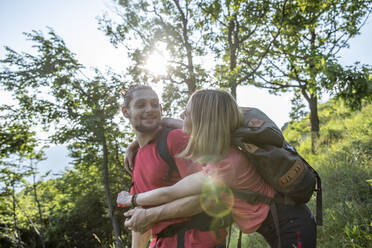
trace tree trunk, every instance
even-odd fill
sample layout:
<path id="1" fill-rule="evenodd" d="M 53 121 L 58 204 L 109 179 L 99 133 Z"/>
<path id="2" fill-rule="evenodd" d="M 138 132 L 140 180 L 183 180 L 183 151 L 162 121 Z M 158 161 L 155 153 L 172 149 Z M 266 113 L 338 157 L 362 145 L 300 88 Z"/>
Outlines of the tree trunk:
<path id="1" fill-rule="evenodd" d="M 317 105 L 317 96 L 313 94 L 311 94 L 308 103 L 309 103 L 310 113 L 311 134 L 311 145 L 312 153 L 315 154 L 317 149 L 316 148 L 317 141 L 319 137 L 319 129 L 320 131 L 319 125 L 319 121 Z"/>
<path id="2" fill-rule="evenodd" d="M 121 242 L 119 238 L 120 236 L 120 232 L 118 224 L 114 214 L 111 198 L 111 196 L 109 184 L 109 180 L 108 159 L 108 152 L 106 140 L 104 132 L 103 132 L 102 136 L 103 156 L 103 167 L 102 165 L 103 179 L 105 195 L 107 202 L 109 212 L 109 216 L 111 220 L 114 232 L 116 248 L 121 248 L 122 246 Z"/>
<path id="3" fill-rule="evenodd" d="M 188 90 L 188 94 L 191 96 L 192 93 L 195 92 L 196 88 L 196 80 L 195 76 L 193 63 L 192 58 L 191 47 L 189 43 L 186 47 L 187 52 L 188 68 L 188 77 L 186 81 L 187 82 Z"/>
<path id="4" fill-rule="evenodd" d="M 230 62 L 229 69 L 231 73 L 235 70 L 237 63 L 237 54 L 239 43 L 238 32 L 240 31 L 237 29 L 237 25 L 235 22 L 235 16 L 237 15 L 234 15 L 234 19 L 229 22 L 228 31 L 228 41 L 230 56 Z M 236 93 L 237 87 L 237 80 L 235 75 L 233 72 L 232 76 L 229 77 L 229 85 L 231 93 L 235 100 L 237 97 L 237 91 Z"/>
<path id="5" fill-rule="evenodd" d="M 34 197 L 37 204 L 39 214 L 40 230 L 40 238 L 42 246 L 42 248 L 44 248 L 46 247 L 45 242 L 45 235 L 44 230 L 45 230 L 44 226 L 42 209 L 41 208 L 41 204 L 38 198 L 37 191 L 35 176 L 34 169 L 33 165 L 31 163 L 31 167 L 33 175 L 33 185 Z"/>
<path id="6" fill-rule="evenodd" d="M 185 13 L 182 9 L 180 4 L 178 0 L 175 0 L 174 2 L 180 14 L 182 23 L 182 37 L 184 42 L 185 50 L 186 48 L 187 66 L 187 74 L 185 80 L 188 87 L 188 94 L 191 95 L 196 89 L 196 79 L 194 69 L 192 51 L 192 47 L 189 41 L 188 22 L 188 16 L 187 18 L 188 10 L 188 6 L 186 3 L 186 8 Z"/>
<path id="7" fill-rule="evenodd" d="M 188 38 L 187 27 L 187 23 L 185 23 L 183 29 L 184 29 L 183 33 L 185 44 L 186 49 L 188 66 L 187 65 L 188 71 L 188 73 L 186 81 L 187 82 L 188 90 L 189 95 L 191 96 L 196 89 L 196 79 L 194 71 L 193 60 L 192 52 L 192 48 L 189 42 Z"/>
<path id="8" fill-rule="evenodd" d="M 17 248 L 23 248 L 21 238 L 20 231 L 18 227 L 18 221 L 16 213 L 16 204 L 15 191 L 14 182 L 12 185 L 12 205 L 13 217 L 15 232 L 16 239 L 17 241 Z"/>
<path id="9" fill-rule="evenodd" d="M 231 94 L 234 98 L 236 100 L 237 95 L 236 97 L 237 92 L 236 94 L 237 89 L 237 85 L 235 84 L 234 84 L 230 86 Z"/>
<path id="10" fill-rule="evenodd" d="M 309 99 L 308 99 L 310 110 L 311 135 L 312 142 L 311 143 L 311 149 L 313 154 L 315 154 L 317 149 L 316 144 L 317 146 L 317 141 L 319 137 L 319 122 L 317 104 L 317 94 L 315 93 L 311 93 Z M 314 57 L 311 56 L 310 65 L 309 64 L 310 72 L 310 79 L 313 84 L 316 80 L 316 73 Z M 315 43 L 316 41 L 316 34 L 314 30 L 310 28 L 311 40 L 310 39 L 311 47 L 311 54 L 315 55 L 316 53 Z"/>

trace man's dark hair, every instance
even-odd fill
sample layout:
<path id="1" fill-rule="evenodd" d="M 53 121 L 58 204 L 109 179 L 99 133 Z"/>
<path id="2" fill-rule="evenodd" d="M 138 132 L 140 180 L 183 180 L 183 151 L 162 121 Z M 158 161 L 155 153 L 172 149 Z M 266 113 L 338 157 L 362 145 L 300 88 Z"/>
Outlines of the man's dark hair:
<path id="1" fill-rule="evenodd" d="M 156 93 L 150 86 L 146 85 L 132 85 L 126 90 L 124 90 L 120 91 L 120 92 L 124 99 L 124 105 L 127 109 L 128 108 L 131 101 L 133 97 L 133 93 L 138 90 L 140 90 L 147 89 L 153 91 L 156 95 Z"/>

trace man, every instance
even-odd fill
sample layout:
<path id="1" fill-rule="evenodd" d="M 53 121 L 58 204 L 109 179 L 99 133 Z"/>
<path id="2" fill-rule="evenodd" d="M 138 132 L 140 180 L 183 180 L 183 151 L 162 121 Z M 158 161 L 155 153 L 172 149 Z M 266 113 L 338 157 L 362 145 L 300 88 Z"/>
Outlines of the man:
<path id="1" fill-rule="evenodd" d="M 172 172 L 169 180 L 165 180 L 165 176 L 168 172 L 169 166 L 160 156 L 156 149 L 156 139 L 158 134 L 161 129 L 160 123 L 161 119 L 161 106 L 157 95 L 150 86 L 132 86 L 124 95 L 124 105 L 122 108 L 123 116 L 129 120 L 135 132 L 139 147 L 135 160 L 132 178 L 134 184 L 131 190 L 134 194 L 148 191 L 157 188 L 171 185 L 188 175 L 201 170 L 200 165 L 194 164 L 188 160 L 177 158 L 174 156 L 184 150 L 187 143 L 188 137 L 180 129 L 176 129 L 169 132 L 167 140 L 168 149 L 177 166 L 178 172 Z M 132 247 L 146 247 L 150 232 L 141 233 L 136 231 L 142 232 L 155 222 L 162 221 L 153 225 L 151 229 L 152 237 L 151 247 L 161 248 L 182 247 L 189 248 L 193 247 L 208 248 L 217 247 L 223 240 L 225 235 L 219 235 L 218 239 L 215 231 L 210 231 L 204 232 L 193 229 L 184 232 L 170 237 L 160 237 L 159 233 L 169 225 L 186 221 L 186 219 L 172 219 L 182 216 L 190 216 L 201 212 L 198 195 L 186 198 L 180 199 L 171 203 L 151 209 L 151 213 L 147 214 L 145 209 L 141 211 L 142 218 L 138 221 L 142 221 L 147 217 L 147 226 L 141 230 L 132 230 Z M 131 224 L 136 222 L 137 214 L 125 223 L 130 228 Z"/>

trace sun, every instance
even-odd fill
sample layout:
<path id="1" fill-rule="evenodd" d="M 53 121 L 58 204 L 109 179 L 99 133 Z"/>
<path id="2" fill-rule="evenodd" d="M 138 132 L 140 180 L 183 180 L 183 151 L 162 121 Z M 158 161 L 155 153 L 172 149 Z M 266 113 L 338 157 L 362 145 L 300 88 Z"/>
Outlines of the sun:
<path id="1" fill-rule="evenodd" d="M 151 73 L 156 76 L 162 76 L 167 74 L 168 65 L 169 61 L 169 55 L 166 49 L 165 44 L 161 43 L 162 44 L 157 44 L 157 49 L 152 52 L 148 57 L 145 64 L 145 69 L 149 71 Z"/>

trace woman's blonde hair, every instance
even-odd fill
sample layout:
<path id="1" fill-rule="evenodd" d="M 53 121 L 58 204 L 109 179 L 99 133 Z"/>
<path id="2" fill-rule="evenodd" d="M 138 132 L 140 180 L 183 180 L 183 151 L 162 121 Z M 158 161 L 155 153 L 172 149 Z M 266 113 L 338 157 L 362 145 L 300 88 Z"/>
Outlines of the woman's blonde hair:
<path id="1" fill-rule="evenodd" d="M 225 157 L 231 146 L 231 135 L 243 122 L 243 117 L 233 97 L 225 91 L 212 89 L 198 90 L 191 96 L 190 103 L 190 117 L 192 125 L 190 137 L 189 141 L 184 151 L 179 156 L 194 160 L 203 164 L 211 162 L 215 162 Z"/>

